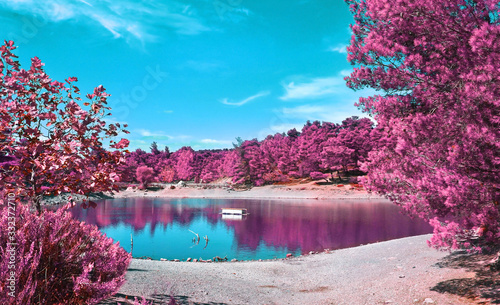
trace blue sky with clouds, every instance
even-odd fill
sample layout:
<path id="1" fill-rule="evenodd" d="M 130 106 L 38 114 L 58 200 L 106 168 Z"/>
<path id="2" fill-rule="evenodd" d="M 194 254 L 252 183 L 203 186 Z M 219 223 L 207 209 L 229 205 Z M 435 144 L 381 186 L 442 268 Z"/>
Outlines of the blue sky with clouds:
<path id="1" fill-rule="evenodd" d="M 166 144 L 172 151 L 187 145 L 196 149 L 232 147 L 235 137 L 263 139 L 266 135 L 301 127 L 308 120 L 339 122 L 349 116 L 362 114 L 353 104 L 359 97 L 369 95 L 369 91 L 355 92 L 347 88 L 343 79 L 353 69 L 346 59 L 346 47 L 350 38 L 349 24 L 353 21 L 347 6 L 342 0 L 319 1 L 307 0 L 286 1 L 236 0 L 159 1 L 155 0 L 134 1 L 90 0 L 11 0 L 0 2 L 1 38 L 15 41 L 22 66 L 27 67 L 31 57 L 38 56 L 45 64 L 46 72 L 53 78 L 61 81 L 70 76 L 78 76 L 80 89 L 86 94 L 101 83 L 112 96 L 109 101 L 113 113 L 112 120 L 129 124 L 131 149 L 141 148 L 149 151 L 150 144 L 155 140 L 162 149 Z"/>

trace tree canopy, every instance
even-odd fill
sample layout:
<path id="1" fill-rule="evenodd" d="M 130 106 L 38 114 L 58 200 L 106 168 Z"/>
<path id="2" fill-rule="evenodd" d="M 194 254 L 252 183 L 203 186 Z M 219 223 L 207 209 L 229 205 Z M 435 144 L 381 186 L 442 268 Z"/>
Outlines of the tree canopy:
<path id="1" fill-rule="evenodd" d="M 462 248 L 479 248 L 482 242 L 497 242 L 500 238 L 500 12 L 498 1 L 476 0 L 437 1 L 433 0 L 408 1 L 371 0 L 359 1 L 347 0 L 356 22 L 350 26 L 353 33 L 347 59 L 355 66 L 353 74 L 346 78 L 348 86 L 355 89 L 370 87 L 380 91 L 379 95 L 360 99 L 358 106 L 373 116 L 377 122 L 379 149 L 374 149 L 362 169 L 368 173 L 366 183 L 374 190 L 382 193 L 410 213 L 428 219 L 435 229 L 431 244 L 437 247 Z"/>

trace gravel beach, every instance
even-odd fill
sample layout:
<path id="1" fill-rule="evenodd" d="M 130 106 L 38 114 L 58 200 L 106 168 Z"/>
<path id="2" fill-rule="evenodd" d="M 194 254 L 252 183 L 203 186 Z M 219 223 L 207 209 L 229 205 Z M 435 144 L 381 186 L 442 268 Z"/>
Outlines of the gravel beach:
<path id="1" fill-rule="evenodd" d="M 431 235 L 423 235 L 356 247 L 279 260 L 213 263 L 157 261 L 134 259 L 131 264 L 127 273 L 127 281 L 113 300 L 106 304 L 115 304 L 120 301 L 143 295 L 152 300 L 166 300 L 168 295 L 172 295 L 182 304 L 400 304 L 476 304 L 472 301 L 452 294 L 439 292 L 432 288 L 447 281 L 473 278 L 475 273 L 462 269 L 442 267 L 439 262 L 449 254 L 437 251 L 428 247 L 425 242 Z"/>

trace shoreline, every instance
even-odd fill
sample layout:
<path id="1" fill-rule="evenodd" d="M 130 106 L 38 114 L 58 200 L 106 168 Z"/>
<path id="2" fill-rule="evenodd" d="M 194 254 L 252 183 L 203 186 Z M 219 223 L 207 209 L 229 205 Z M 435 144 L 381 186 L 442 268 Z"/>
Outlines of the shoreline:
<path id="1" fill-rule="evenodd" d="M 245 190 L 232 190 L 221 187 L 216 187 L 210 184 L 203 186 L 190 186 L 180 187 L 174 184 L 175 189 L 170 189 L 168 184 L 164 189 L 154 190 L 150 189 L 144 190 L 140 190 L 136 188 L 129 188 L 115 192 L 94 193 L 87 196 L 76 194 L 63 193 L 57 196 L 43 198 L 42 203 L 47 206 L 61 205 L 69 202 L 70 195 L 76 203 L 81 202 L 86 199 L 94 201 L 106 199 L 115 199 L 137 197 L 162 198 L 176 198 L 237 199 L 259 199 L 264 200 L 297 199 L 336 200 L 368 200 L 385 201 L 389 203 L 391 202 L 382 196 L 367 191 L 363 189 L 355 188 L 350 185 L 343 185 L 340 187 L 336 185 L 318 185 L 313 182 L 289 185 L 268 185 L 255 187 Z"/>
<path id="2" fill-rule="evenodd" d="M 473 271 L 446 266 L 445 261 L 450 257 L 458 257 L 465 254 L 441 252 L 428 247 L 425 241 L 432 235 L 427 234 L 315 254 L 274 260 L 206 263 L 180 262 L 133 259 L 126 274 L 126 282 L 114 297 L 99 304 L 126 304 L 136 296 L 144 296 L 148 299 L 158 302 L 168 300 L 170 295 L 183 304 L 199 303 L 204 304 L 400 304 L 476 304 L 472 300 L 449 293 L 439 291 L 438 286 L 455 281 L 467 281 L 475 277 Z"/>
<path id="3" fill-rule="evenodd" d="M 173 190 L 168 186 L 164 189 L 156 191 L 135 189 L 130 187 L 113 195 L 114 198 L 145 197 L 170 198 L 199 198 L 222 199 L 305 199 L 332 200 L 345 200 L 349 199 L 358 200 L 388 200 L 383 197 L 365 190 L 353 187 L 350 185 L 318 185 L 313 182 L 308 183 L 289 185 L 269 185 L 257 187 L 253 187 L 247 190 L 231 190 L 226 188 L 214 187 L 209 184 L 205 186 L 188 187 L 180 187 L 175 185 Z"/>

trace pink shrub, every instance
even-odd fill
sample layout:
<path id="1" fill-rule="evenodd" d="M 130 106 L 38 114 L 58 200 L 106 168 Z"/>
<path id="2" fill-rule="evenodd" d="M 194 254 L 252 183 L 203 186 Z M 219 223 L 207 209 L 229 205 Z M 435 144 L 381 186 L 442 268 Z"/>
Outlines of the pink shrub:
<path id="1" fill-rule="evenodd" d="M 265 183 L 264 179 L 260 178 L 259 178 L 257 179 L 256 179 L 254 183 L 255 183 L 255 186 L 263 186 Z"/>
<path id="2" fill-rule="evenodd" d="M 288 176 L 284 175 L 279 172 L 275 171 L 272 172 L 263 174 L 263 179 L 267 182 L 273 183 L 274 182 L 285 182 L 289 181 L 289 180 Z"/>
<path id="3" fill-rule="evenodd" d="M 136 171 L 136 175 L 137 179 L 140 184 L 140 188 L 142 189 L 147 188 L 148 184 L 150 184 L 154 179 L 154 172 L 152 168 L 145 166 L 139 166 Z"/>
<path id="4" fill-rule="evenodd" d="M 132 256 L 111 239 L 102 234 L 95 225 L 86 224 L 72 218 L 65 208 L 60 209 L 56 212 L 44 211 L 39 216 L 32 214 L 26 206 L 18 204 L 15 218 L 6 207 L 1 209 L 0 224 L 0 277 L 5 280 L 0 287 L 0 304 L 94 304 L 116 293 L 125 280 L 125 273 Z M 15 284 L 10 288 L 8 280 L 11 276 L 15 278 Z M 10 243 L 16 243 L 13 249 Z"/>
<path id="5" fill-rule="evenodd" d="M 176 174 L 175 169 L 174 169 L 171 167 L 163 167 L 165 168 L 161 169 L 158 177 L 159 181 L 163 182 L 170 183 L 174 182 L 176 179 Z"/>
<path id="6" fill-rule="evenodd" d="M 326 174 L 319 172 L 312 172 L 311 171 L 310 176 L 313 180 L 319 180 L 323 179 L 328 180 L 329 175 L 327 174 Z"/>

